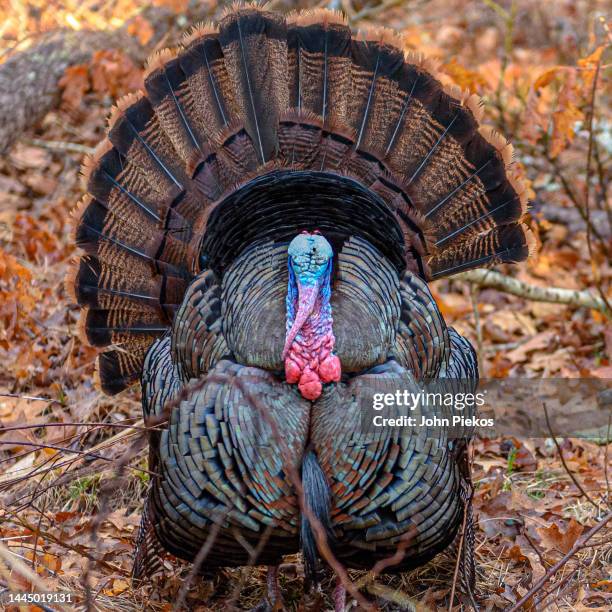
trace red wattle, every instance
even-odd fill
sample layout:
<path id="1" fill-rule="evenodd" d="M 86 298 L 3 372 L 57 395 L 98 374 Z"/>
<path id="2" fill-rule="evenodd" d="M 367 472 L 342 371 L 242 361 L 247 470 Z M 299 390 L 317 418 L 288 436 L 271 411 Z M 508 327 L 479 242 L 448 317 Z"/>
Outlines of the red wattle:
<path id="1" fill-rule="evenodd" d="M 305 399 L 312 401 L 318 399 L 322 392 L 322 384 L 318 375 L 307 367 L 301 376 L 298 386 L 299 391 Z"/>
<path id="2" fill-rule="evenodd" d="M 298 294 L 294 304 L 295 316 L 286 334 L 282 357 L 284 361 L 286 381 L 290 384 L 298 383 L 298 389 L 304 398 L 312 401 L 321 396 L 323 384 L 341 381 L 341 366 L 339 358 L 332 354 L 335 342 L 332 325 L 331 309 L 326 297 L 320 292 L 321 281 L 313 283 L 303 283 L 296 279 Z"/>
<path id="3" fill-rule="evenodd" d="M 300 379 L 302 373 L 299 365 L 293 359 L 287 358 L 285 362 L 285 369 L 286 381 L 291 384 L 297 383 Z"/>
<path id="4" fill-rule="evenodd" d="M 319 366 L 318 370 L 322 381 L 325 383 L 334 382 L 339 382 L 341 377 L 341 366 L 339 358 L 335 355 L 329 354 L 322 362 Z"/>

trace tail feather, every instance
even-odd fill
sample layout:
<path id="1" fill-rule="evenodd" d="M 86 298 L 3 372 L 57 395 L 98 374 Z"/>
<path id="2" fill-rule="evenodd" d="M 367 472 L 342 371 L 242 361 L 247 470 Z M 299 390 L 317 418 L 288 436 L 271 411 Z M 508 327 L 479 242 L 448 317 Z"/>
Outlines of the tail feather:
<path id="1" fill-rule="evenodd" d="M 237 118 L 238 113 L 217 32 L 211 28 L 196 29 L 179 59 L 180 65 L 185 76 L 186 85 L 185 100 L 189 113 L 197 118 L 194 122 L 194 127 L 203 142 L 210 139 Z"/>
<path id="2" fill-rule="evenodd" d="M 237 12 L 231 12 L 221 21 L 219 38 L 225 58 L 225 64 L 234 89 L 245 126 L 255 146 L 260 162 L 264 163 L 274 157 L 276 151 L 278 119 L 281 111 L 288 107 L 289 101 L 287 74 L 287 54 L 286 25 L 284 19 L 273 13 L 269 13 L 254 6 Z"/>
<path id="3" fill-rule="evenodd" d="M 256 148 L 251 138 L 243 126 L 230 124 L 221 136 L 221 146 L 215 150 L 206 151 L 202 161 L 195 170 L 194 184 L 199 194 L 205 198 L 207 203 L 211 204 L 216 201 L 228 190 L 238 184 L 255 171 L 258 165 Z"/>
<path id="4" fill-rule="evenodd" d="M 330 519 L 331 497 L 331 492 L 325 476 L 314 452 L 310 450 L 304 454 L 302 466 L 302 483 L 304 494 L 304 503 L 317 520 L 327 539 L 329 545 L 333 544 L 334 537 Z M 316 580 L 317 560 L 319 556 L 317 541 L 312 525 L 306 514 L 302 513 L 300 534 L 306 574 L 310 580 Z"/>
<path id="5" fill-rule="evenodd" d="M 177 58 L 167 49 L 152 57 L 149 64 L 145 78 L 145 89 L 161 125 L 179 155 L 186 164 L 198 157 L 201 143 L 198 139 L 192 123 L 192 118 L 187 113 L 187 106 L 178 99 L 182 96 L 179 91 L 184 82 L 184 77 Z"/>
<path id="6" fill-rule="evenodd" d="M 384 32 L 379 32 L 380 36 L 376 36 L 376 31 L 362 36 L 360 40 L 353 41 L 352 50 L 353 69 L 352 110 L 349 119 L 350 124 L 356 129 L 358 134 L 355 146 L 384 156 L 386 142 L 390 137 L 392 122 L 391 118 L 400 112 L 403 93 L 398 83 L 404 64 L 404 58 L 401 48 L 394 48 L 383 42 Z"/>
<path id="7" fill-rule="evenodd" d="M 127 211 L 121 211 L 120 204 L 126 204 L 125 199 L 118 199 L 110 209 L 104 204 L 98 200 L 92 198 L 82 210 L 76 220 L 76 239 L 77 245 L 92 254 L 96 254 L 100 241 L 108 241 L 125 250 L 152 262 L 161 262 L 181 268 L 185 263 L 187 255 L 187 244 L 152 224 L 148 224 L 137 214 L 135 209 L 127 203 Z"/>
<path id="8" fill-rule="evenodd" d="M 160 321 L 160 314 L 158 309 L 154 307 L 146 307 L 142 306 L 138 309 L 129 308 L 119 304 L 120 300 L 116 300 L 112 309 L 105 309 L 89 308 L 84 311 L 84 329 L 88 342 L 93 346 L 103 347 L 113 344 L 119 345 L 135 336 L 143 335 L 156 337 L 160 333 L 166 332 L 167 326 L 163 320 Z"/>
<path id="9" fill-rule="evenodd" d="M 331 122 L 348 124 L 349 109 L 352 102 L 352 89 L 351 32 L 343 16 L 338 12 L 320 9 L 310 12 L 298 13 L 288 18 L 289 72 L 289 80 L 291 87 L 290 106 L 320 116 L 324 123 Z"/>
<path id="10" fill-rule="evenodd" d="M 118 101 L 109 119 L 108 139 L 123 157 L 132 160 L 152 183 L 152 187 L 173 200 L 183 189 L 183 183 L 185 179 L 183 167 L 177 165 L 174 156 L 164 155 L 164 149 L 169 152 L 173 149 L 169 140 L 163 145 L 158 137 L 155 147 L 148 142 L 144 134 L 150 124 L 156 124 L 154 111 L 147 98 L 134 95 L 128 95 Z M 169 201 L 164 203 L 169 206 Z"/>
<path id="11" fill-rule="evenodd" d="M 118 391 L 138 377 L 147 345 L 170 324 L 191 278 L 208 266 L 221 274 L 248 244 L 265 238 L 282 242 L 295 228 L 313 225 L 332 235 L 335 247 L 358 235 L 376 245 L 401 273 L 405 268 L 429 280 L 478 266 L 526 259 L 534 241 L 520 219 L 526 211 L 526 189 L 512 173 L 512 149 L 497 133 L 479 126 L 483 111 L 476 97 L 442 86 L 431 63 L 404 52 L 402 40 L 386 29 L 369 29 L 354 38 L 340 13 L 321 9 L 293 14 L 286 19 L 257 6 L 231 7 L 218 27 L 199 26 L 184 41 L 178 52 L 162 51 L 151 59 L 145 76 L 145 93 L 120 99 L 110 118 L 108 138 L 85 167 L 89 195 L 77 211 L 76 241 L 86 254 L 69 281 L 85 314 L 85 333 L 96 343 L 112 346 L 99 360 L 99 374 L 104 389 Z M 309 190 L 320 195 L 312 202 Z"/>
<path id="12" fill-rule="evenodd" d="M 81 258 L 76 267 L 71 270 L 68 284 L 76 289 L 74 298 L 80 305 L 98 308 L 110 308 L 114 296 L 130 299 L 136 309 L 141 304 L 149 305 L 158 304 L 162 308 L 180 303 L 186 286 L 185 280 L 169 276 L 153 275 L 147 269 L 147 275 L 138 276 L 133 269 L 129 271 L 129 277 L 127 270 L 109 265 L 106 261 L 102 261 L 96 257 L 86 256 Z"/>
<path id="13" fill-rule="evenodd" d="M 132 339 L 129 343 L 125 343 L 120 349 L 110 349 L 100 354 L 97 359 L 96 376 L 97 382 L 102 390 L 109 395 L 113 395 L 122 391 L 140 377 L 145 356 L 148 349 L 158 336 L 156 335 L 143 337 L 136 340 Z"/>
<path id="14" fill-rule="evenodd" d="M 428 259 L 431 279 L 433 279 L 455 274 L 474 267 L 487 266 L 504 263 L 514 263 L 525 260 L 532 253 L 535 246 L 535 240 L 529 229 L 523 224 L 496 227 L 487 233 L 467 240 L 457 240 L 445 246 L 444 250 Z"/>

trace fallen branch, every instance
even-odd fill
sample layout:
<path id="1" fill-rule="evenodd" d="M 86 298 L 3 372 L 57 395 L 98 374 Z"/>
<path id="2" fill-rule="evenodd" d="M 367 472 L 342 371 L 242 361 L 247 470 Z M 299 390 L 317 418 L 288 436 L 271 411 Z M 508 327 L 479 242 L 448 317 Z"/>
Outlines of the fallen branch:
<path id="1" fill-rule="evenodd" d="M 46 149 L 51 151 L 64 152 L 71 152 L 83 155 L 88 154 L 93 154 L 95 148 L 77 143 L 45 140 L 41 139 L 32 138 L 30 139 L 23 139 L 23 143 L 30 145 Z"/>
<path id="2" fill-rule="evenodd" d="M 157 44 L 164 40 L 175 24 L 176 16 L 166 8 L 151 7 L 142 11 L 142 16 L 153 25 L 154 35 L 144 48 L 128 31 L 129 23 L 118 29 L 109 31 L 60 29 L 43 33 L 27 49 L 14 52 L 0 67 L 0 153 L 6 152 L 13 142 L 34 126 L 51 110 L 57 106 L 60 98 L 59 81 L 69 66 L 88 62 L 95 51 L 106 49 L 119 49 L 130 57 L 136 64 L 142 64 Z M 188 18 L 201 19 L 208 15 L 208 6 L 201 6 Z M 52 146 L 57 143 L 45 143 L 41 140 L 37 146 Z M 63 146 L 63 150 L 75 150 L 74 147 Z"/>
<path id="3" fill-rule="evenodd" d="M 135 40 L 122 31 L 111 32 L 60 30 L 42 35 L 40 39 L 28 49 L 14 53 L 0 68 L 0 153 L 5 152 L 13 142 L 45 116 L 45 114 L 56 106 L 59 100 L 59 81 L 69 66 L 87 62 L 95 51 L 108 48 L 121 48 L 133 57 L 138 54 L 138 45 Z"/>
<path id="4" fill-rule="evenodd" d="M 534 301 L 564 304 L 579 307 L 584 307 L 594 309 L 610 316 L 611 314 L 603 300 L 588 290 L 579 291 L 555 287 L 542 287 L 531 285 L 492 270 L 482 269 L 476 269 L 457 274 L 454 279 L 470 282 L 485 288 L 491 288 Z"/>

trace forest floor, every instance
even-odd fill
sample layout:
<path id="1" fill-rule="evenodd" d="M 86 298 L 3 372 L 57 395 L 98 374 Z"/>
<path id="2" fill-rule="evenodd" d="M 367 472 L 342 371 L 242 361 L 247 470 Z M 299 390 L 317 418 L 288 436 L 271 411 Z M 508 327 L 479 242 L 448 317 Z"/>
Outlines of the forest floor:
<path id="1" fill-rule="evenodd" d="M 70 67 L 62 80 L 62 104 L 24 134 L 0 161 L 0 589 L 71 592 L 79 600 L 63 609 L 81 609 L 87 600 L 98 610 L 171 610 L 178 596 L 194 610 L 248 609 L 264 595 L 265 577 L 263 568 L 226 570 L 212 583 L 199 581 L 181 594 L 189 566 L 169 560 L 167 575 L 136 589 L 130 583 L 131 556 L 148 479 L 146 446 L 142 439 L 139 388 L 106 398 L 93 385 L 95 350 L 80 342 L 77 310 L 62 284 L 74 251 L 69 214 L 84 192 L 79 173 L 84 156 L 102 139 L 113 100 L 142 84 L 142 69 L 118 49 L 99 50 L 88 63 Z M 610 32 L 604 20 L 606 3 L 598 0 L 499 0 L 384 0 L 338 2 L 354 24 L 383 24 L 402 31 L 407 46 L 439 60 L 444 79 L 485 97 L 486 121 L 513 139 L 516 159 L 531 185 L 531 226 L 537 238 L 537 253 L 525 264 L 500 271 L 532 285 L 585 290 L 612 300 L 612 207 L 609 185 L 612 154 L 612 115 L 610 111 Z M 537 609 L 609 610 L 612 605 L 612 522 L 583 547 L 580 538 L 610 511 L 609 432 L 595 439 L 573 437 L 528 439 L 510 436 L 473 442 L 474 507 L 476 523 L 477 598 L 482 609 L 510 609 L 569 551 L 571 557 L 528 602 Z M 612 327 L 602 310 L 528 300 L 461 281 L 434 282 L 433 292 L 446 319 L 478 347 L 485 378 L 612 378 Z M 146 3 L 138 1 L 33 0 L 0 4 L 0 63 L 34 42 L 39 33 L 57 28 L 118 28 L 127 23 L 138 44 L 147 44 L 155 26 L 140 14 Z M 379 577 L 367 590 L 382 609 L 448 609 L 455 562 L 449 553 L 411 574 Z M 288 609 L 316 609 L 316 603 L 303 598 L 301 562 L 296 556 L 280 579 Z M 172 45 L 188 24 L 182 14 L 194 5 L 186 0 L 156 0 L 175 16 L 163 45 Z M 211 17 L 219 16 L 221 8 L 210 1 L 206 6 Z M 296 7 L 289 2 L 275 1 L 278 11 Z"/>

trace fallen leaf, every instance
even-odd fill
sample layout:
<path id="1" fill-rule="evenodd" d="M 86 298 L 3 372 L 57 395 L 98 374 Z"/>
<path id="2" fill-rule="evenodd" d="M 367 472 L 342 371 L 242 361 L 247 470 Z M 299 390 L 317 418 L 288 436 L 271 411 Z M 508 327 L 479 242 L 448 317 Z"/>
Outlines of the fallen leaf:
<path id="1" fill-rule="evenodd" d="M 527 359 L 529 354 L 535 351 L 545 349 L 550 349 L 555 336 L 555 332 L 551 330 L 546 330 L 546 331 L 538 333 L 529 340 L 518 347 L 508 352 L 505 356 L 513 363 L 518 363 L 523 362 Z"/>
<path id="2" fill-rule="evenodd" d="M 81 104 L 84 94 L 89 90 L 90 85 L 88 65 L 83 64 L 68 67 L 59 82 L 60 87 L 62 91 L 61 97 L 62 101 L 62 106 L 68 110 L 76 110 Z"/>
<path id="3" fill-rule="evenodd" d="M 584 527 L 572 518 L 567 525 L 564 532 L 561 531 L 558 524 L 554 523 L 548 527 L 538 527 L 537 531 L 541 537 L 542 543 L 546 549 L 550 550 L 554 549 L 566 554 L 572 547 L 583 532 Z"/>
<path id="4" fill-rule="evenodd" d="M 131 35 L 136 37 L 141 45 L 147 45 L 153 36 L 154 30 L 150 22 L 141 15 L 136 15 L 130 23 L 128 27 L 128 33 Z"/>

